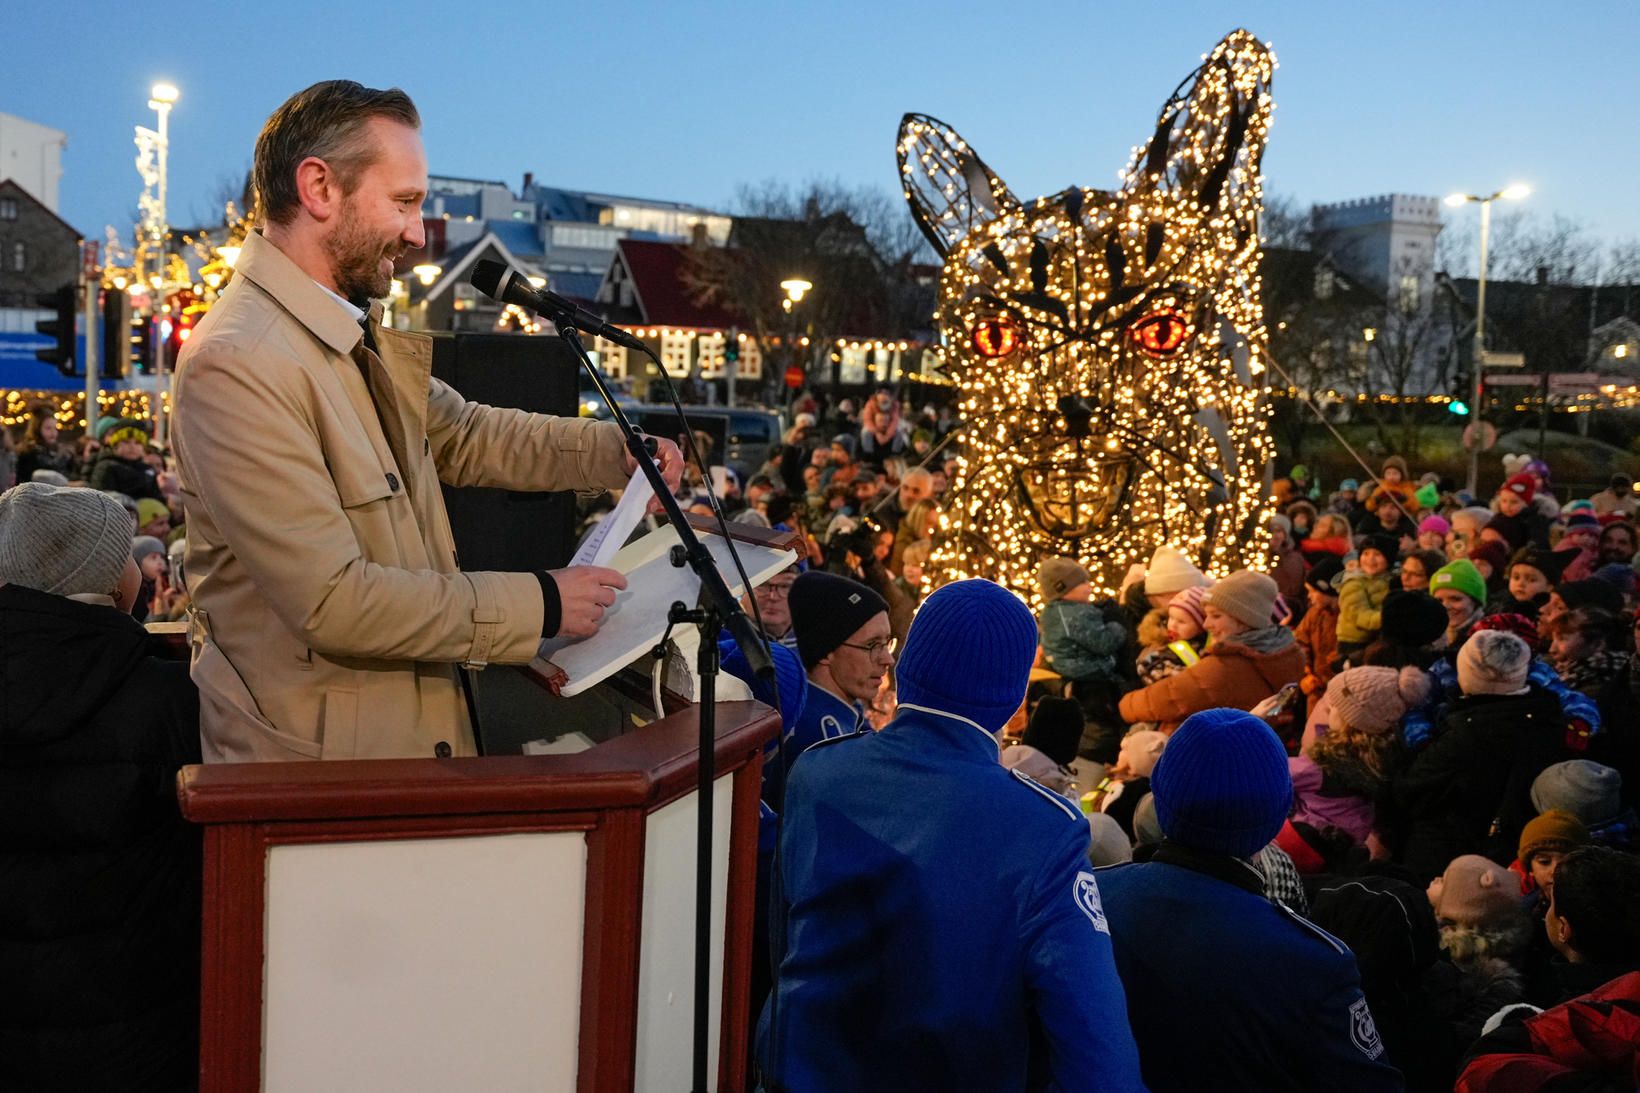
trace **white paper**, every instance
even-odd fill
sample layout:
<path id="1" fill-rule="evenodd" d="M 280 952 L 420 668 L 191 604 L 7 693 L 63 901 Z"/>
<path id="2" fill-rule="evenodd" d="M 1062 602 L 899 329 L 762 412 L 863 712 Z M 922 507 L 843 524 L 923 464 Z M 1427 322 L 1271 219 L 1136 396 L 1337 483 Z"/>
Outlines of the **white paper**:
<path id="1" fill-rule="evenodd" d="M 635 471 L 614 509 L 589 531 L 572 558 L 570 565 L 575 566 L 589 565 L 606 566 L 626 542 L 645 514 L 648 503 L 653 496 L 652 487 L 640 468 Z"/>

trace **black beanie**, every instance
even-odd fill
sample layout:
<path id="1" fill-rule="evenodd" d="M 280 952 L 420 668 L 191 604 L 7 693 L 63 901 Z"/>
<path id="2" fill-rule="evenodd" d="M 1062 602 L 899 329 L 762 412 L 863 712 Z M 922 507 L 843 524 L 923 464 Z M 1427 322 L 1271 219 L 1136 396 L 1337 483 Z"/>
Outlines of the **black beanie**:
<path id="1" fill-rule="evenodd" d="M 1394 566 L 1399 560 L 1399 539 L 1393 535 L 1375 533 L 1367 536 L 1360 546 L 1361 551 L 1372 549 L 1379 551 L 1383 555 L 1390 566 Z"/>
<path id="2" fill-rule="evenodd" d="M 1443 635 L 1449 623 L 1445 609 L 1430 593 L 1419 591 L 1396 591 L 1387 596 L 1382 606 L 1381 625 L 1381 636 L 1387 643 L 1405 647 L 1420 648 L 1431 644 Z"/>
<path id="3" fill-rule="evenodd" d="M 1325 553 L 1311 566 L 1306 575 L 1305 582 L 1309 586 L 1318 588 L 1330 595 L 1337 595 L 1332 583 L 1334 579 L 1343 569 L 1342 561 L 1335 555 Z"/>
<path id="4" fill-rule="evenodd" d="M 1607 581 L 1593 578 L 1586 578 L 1581 580 L 1562 583 L 1555 590 L 1568 609 L 1587 607 L 1601 608 L 1615 614 L 1622 614 L 1624 607 L 1623 594 L 1617 586 Z"/>
<path id="5" fill-rule="evenodd" d="M 1052 696 L 1041 698 L 1031 716 L 1021 742 L 1036 748 L 1061 767 L 1069 766 L 1076 758 L 1085 726 L 1085 719 L 1081 706 L 1074 699 Z"/>
<path id="6" fill-rule="evenodd" d="M 805 670 L 811 670 L 878 614 L 888 612 L 887 603 L 876 592 L 849 578 L 822 571 L 812 570 L 799 576 L 791 586 L 788 603 L 799 652 Z"/>

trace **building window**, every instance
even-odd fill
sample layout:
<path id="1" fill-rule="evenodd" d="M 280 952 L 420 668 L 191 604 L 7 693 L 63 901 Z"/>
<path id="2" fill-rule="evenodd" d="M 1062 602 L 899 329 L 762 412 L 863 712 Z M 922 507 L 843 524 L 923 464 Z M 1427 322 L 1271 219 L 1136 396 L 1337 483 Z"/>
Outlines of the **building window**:
<path id="1" fill-rule="evenodd" d="M 1332 297 L 1335 286 L 1335 279 L 1334 272 L 1330 267 L 1323 265 L 1318 265 L 1315 270 L 1313 282 L 1313 297 L 1318 300 L 1326 300 Z"/>
<path id="2" fill-rule="evenodd" d="M 13 252 L 13 258 L 12 267 L 15 272 L 23 272 L 26 268 L 26 248 L 24 243 L 19 242 L 14 245 Z"/>
<path id="3" fill-rule="evenodd" d="M 16 199 L 7 197 L 8 198 L 0 198 L 0 220 L 15 221 L 18 216 L 18 209 Z"/>
<path id="4" fill-rule="evenodd" d="M 605 340 L 600 337 L 595 339 L 595 357 L 600 369 L 609 379 L 625 379 L 627 372 L 627 348 Z"/>
<path id="5" fill-rule="evenodd" d="M 740 356 L 737 375 L 741 378 L 751 380 L 760 380 L 763 374 L 761 351 L 756 338 L 748 335 L 740 335 Z"/>
<path id="6" fill-rule="evenodd" d="M 708 335 L 702 335 L 698 341 L 698 355 L 700 374 L 703 378 L 718 378 L 723 375 L 725 366 L 724 353 L 725 335 L 719 332 Z"/>
<path id="7" fill-rule="evenodd" d="M 664 331 L 661 338 L 661 356 L 663 367 L 668 374 L 676 378 L 688 377 L 690 371 L 692 354 L 693 334 L 688 331 Z"/>
<path id="8" fill-rule="evenodd" d="M 841 357 L 841 382 L 845 384 L 864 384 L 869 382 L 867 369 L 872 350 L 867 347 L 844 346 L 840 351 Z"/>

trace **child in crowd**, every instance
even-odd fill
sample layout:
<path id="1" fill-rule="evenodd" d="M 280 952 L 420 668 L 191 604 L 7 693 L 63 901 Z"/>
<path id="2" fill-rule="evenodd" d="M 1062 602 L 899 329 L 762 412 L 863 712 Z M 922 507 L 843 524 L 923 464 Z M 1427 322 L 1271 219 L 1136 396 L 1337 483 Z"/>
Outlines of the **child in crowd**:
<path id="1" fill-rule="evenodd" d="M 1454 1015 L 1458 1040 L 1470 1043 L 1480 1035 L 1488 1019 L 1501 1008 L 1522 1001 L 1526 994 L 1522 964 L 1531 940 L 1531 923 L 1519 904 L 1518 887 L 1508 869 L 1485 857 L 1469 853 L 1454 859 L 1428 887 L 1427 894 L 1440 928 L 1440 943 L 1459 972 L 1457 1010 Z"/>
<path id="2" fill-rule="evenodd" d="M 1295 639 L 1305 655 L 1306 666 L 1300 687 L 1309 698 L 1309 707 L 1312 711 L 1327 683 L 1334 676 L 1337 653 L 1337 625 L 1339 614 L 1339 596 L 1332 582 L 1342 571 L 1342 564 L 1335 558 L 1325 558 L 1315 564 L 1306 576 L 1305 581 L 1309 607 L 1295 631 Z"/>
<path id="3" fill-rule="evenodd" d="M 1344 517 L 1334 512 L 1319 514 L 1310 535 L 1300 542 L 1300 548 L 1308 561 L 1313 565 L 1325 556 L 1330 555 L 1336 558 L 1341 558 L 1351 551 L 1350 528 Z"/>
<path id="4" fill-rule="evenodd" d="M 1192 586 L 1176 594 L 1167 609 L 1154 609 L 1141 624 L 1140 637 L 1143 647 L 1137 661 L 1137 674 L 1141 684 L 1148 685 L 1190 666 L 1198 661 L 1208 639 L 1204 626 L 1203 600 L 1206 588 L 1202 586 Z"/>
<path id="5" fill-rule="evenodd" d="M 1560 810 L 1550 810 L 1538 815 L 1524 827 L 1519 843 L 1517 860 L 1509 867 L 1519 877 L 1521 894 L 1527 898 L 1526 906 L 1541 921 L 1559 862 L 1572 850 L 1592 844 L 1587 829 L 1573 814 Z"/>
<path id="6" fill-rule="evenodd" d="M 1437 730 L 1396 779 L 1393 789 L 1404 837 L 1401 862 L 1416 875 L 1430 877 L 1459 854 L 1484 853 L 1502 859 L 1516 848 L 1521 830 L 1536 812 L 1529 794 L 1532 779 L 1564 755 L 1567 719 L 1556 696 L 1531 682 L 1532 653 L 1526 641 L 1513 633 L 1482 629 L 1471 636 L 1456 656 L 1457 692 L 1443 695 Z"/>
<path id="7" fill-rule="evenodd" d="M 1549 660 L 1566 685 L 1593 697 L 1600 697 L 1607 686 L 1623 672 L 1628 665 L 1630 654 L 1623 646 L 1625 628 L 1616 615 L 1598 608 L 1582 607 L 1562 612 L 1540 630 L 1549 643 L 1548 652 Z"/>
<path id="8" fill-rule="evenodd" d="M 1345 660 L 1357 653 L 1373 640 L 1381 626 L 1382 605 L 1390 590 L 1389 570 L 1400 553 L 1397 542 L 1390 536 L 1371 535 L 1361 549 L 1358 572 L 1347 571 L 1338 578 L 1339 598 L 1339 616 L 1337 628 L 1338 655 Z"/>
<path id="9" fill-rule="evenodd" d="M 1573 559 L 1569 553 L 1526 546 L 1515 553 L 1507 568 L 1508 588 L 1506 594 L 1492 600 L 1488 606 L 1488 614 L 1517 614 L 1536 622 L 1539 611 L 1548 600 L 1551 592 L 1565 568 Z"/>
<path id="10" fill-rule="evenodd" d="M 1382 496 L 1391 496 L 1402 508 L 1413 509 L 1417 486 L 1408 480 L 1408 467 L 1405 459 L 1398 455 L 1392 455 L 1385 460 L 1381 468 L 1380 476 L 1362 499 L 1366 506 L 1376 511 L 1376 501 Z"/>
<path id="11" fill-rule="evenodd" d="M 1301 755 L 1288 759 L 1294 790 L 1293 821 L 1307 823 L 1318 829 L 1335 827 L 1357 844 L 1363 847 L 1374 828 L 1376 798 L 1383 791 L 1393 769 L 1399 741 L 1398 722 L 1408 709 L 1427 701 L 1431 687 L 1427 674 L 1418 668 L 1359 667 L 1347 669 L 1331 679 L 1326 688 L 1330 709 L 1328 731 L 1308 744 Z"/>
<path id="12" fill-rule="evenodd" d="M 1562 579 L 1568 581 L 1582 580 L 1592 576 L 1598 565 L 1599 525 L 1598 519 L 1591 513 L 1579 511 L 1565 517 L 1565 529 L 1556 545 L 1556 550 L 1572 552 L 1573 558 L 1563 571 Z"/>
<path id="13" fill-rule="evenodd" d="M 1625 607 L 1623 594 L 1616 586 L 1605 580 L 1587 578 L 1582 580 L 1572 581 L 1563 580 L 1550 594 L 1549 598 L 1538 614 L 1540 628 L 1545 627 L 1567 611 L 1585 606 L 1616 616 L 1623 614 Z"/>
<path id="14" fill-rule="evenodd" d="M 1038 589 L 1045 603 L 1039 623 L 1041 646 L 1046 664 L 1065 679 L 1088 720 L 1088 737 L 1084 739 L 1083 753 L 1106 762 L 1114 760 L 1118 729 L 1114 711 L 1120 679 L 1116 656 L 1127 642 L 1127 631 L 1122 622 L 1091 601 L 1093 591 L 1087 571 L 1072 558 L 1056 557 L 1045 560 L 1038 570 Z"/>
<path id="15" fill-rule="evenodd" d="M 1510 550 L 1518 550 L 1529 545 L 1547 549 L 1549 520 L 1532 504 L 1538 488 L 1529 474 L 1521 473 L 1508 478 L 1499 490 L 1494 503 L 1497 511 L 1486 527 L 1498 532 L 1506 542 Z"/>
<path id="16" fill-rule="evenodd" d="M 1451 529 L 1451 525 L 1447 519 L 1437 514 L 1432 514 L 1423 518 L 1418 525 L 1417 547 L 1421 550 L 1444 552 Z"/>

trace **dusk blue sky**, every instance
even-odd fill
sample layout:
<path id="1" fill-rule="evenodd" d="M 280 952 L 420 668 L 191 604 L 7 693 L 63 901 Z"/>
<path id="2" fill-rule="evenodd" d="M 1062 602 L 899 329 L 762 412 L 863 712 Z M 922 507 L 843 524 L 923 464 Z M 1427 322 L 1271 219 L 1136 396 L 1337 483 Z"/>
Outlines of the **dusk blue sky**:
<path id="1" fill-rule="evenodd" d="M 1022 197 L 1079 185 L 1106 186 L 1150 127 L 1165 96 L 1225 32 L 1241 24 L 1274 44 L 1280 63 L 1265 188 L 1309 203 L 1393 192 L 1436 195 L 1527 181 L 1533 210 L 1575 217 L 1605 241 L 1640 236 L 1640 147 L 1631 124 L 1640 84 L 1632 47 L 1640 33 L 1640 6 L 1632 3 L 1162 3 L 839 0 L 823 4 L 636 2 L 501 4 L 406 2 L 371 6 L 291 0 L 265 6 L 209 5 L 178 9 L 121 3 L 20 4 L 11 10 L 0 67 L 0 110 L 68 131 L 61 213 L 92 238 L 109 222 L 128 230 L 138 191 L 131 126 L 152 123 L 146 89 L 158 78 L 177 83 L 183 95 L 172 116 L 171 201 L 173 223 L 211 218 L 224 180 L 243 177 L 260 123 L 288 94 L 322 78 L 349 77 L 374 86 L 402 85 L 419 103 L 433 173 L 500 179 L 517 188 L 525 170 L 554 185 L 728 207 L 742 182 L 835 178 L 849 185 L 894 186 L 894 130 L 903 111 L 928 112 L 953 124 Z"/>

